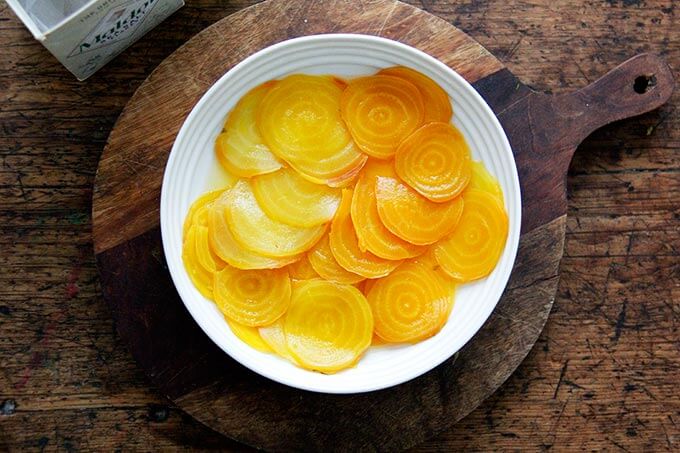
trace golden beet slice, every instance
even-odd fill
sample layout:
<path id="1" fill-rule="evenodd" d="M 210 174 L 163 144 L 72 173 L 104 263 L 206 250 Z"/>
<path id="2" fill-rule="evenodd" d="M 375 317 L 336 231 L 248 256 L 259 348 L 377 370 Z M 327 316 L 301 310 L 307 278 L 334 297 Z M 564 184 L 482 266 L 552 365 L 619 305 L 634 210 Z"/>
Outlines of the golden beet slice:
<path id="1" fill-rule="evenodd" d="M 456 226 L 460 218 L 463 208 L 463 201 L 460 196 L 450 201 L 439 203 L 432 202 L 416 192 L 396 177 L 384 176 L 377 176 L 376 181 L 376 198 L 379 217 L 388 230 L 404 240 L 417 245 L 428 245 L 436 242 L 452 231 Z"/>
<path id="2" fill-rule="evenodd" d="M 352 366 L 371 344 L 373 328 L 373 317 L 369 306 L 363 294 L 356 287 L 320 280 L 298 281 L 293 290 L 290 307 L 284 319 L 284 331 L 288 348 L 295 359 L 303 368 L 328 373 L 333 373 Z"/>
<path id="3" fill-rule="evenodd" d="M 319 240 L 326 230 L 326 225 L 319 225 L 311 227 L 297 227 L 272 219 L 262 209 L 254 195 L 250 185 L 247 181 L 241 180 L 228 193 L 226 215 L 229 228 L 235 240 L 243 247 L 258 254 L 274 257 L 287 257 L 297 255 L 308 250 Z"/>
<path id="4" fill-rule="evenodd" d="M 353 192 L 349 189 L 343 189 L 342 201 L 331 226 L 329 237 L 330 248 L 338 264 L 349 271 L 367 278 L 379 278 L 387 275 L 400 264 L 401 260 L 387 260 L 379 257 L 370 252 L 361 250 L 356 232 L 350 214 Z"/>
<path id="5" fill-rule="evenodd" d="M 185 238 L 190 228 L 195 222 L 196 213 L 201 210 L 206 211 L 204 210 L 225 191 L 221 189 L 206 192 L 197 198 L 190 207 L 185 219 L 183 226 L 183 241 Z M 202 221 L 197 222 L 202 224 Z"/>
<path id="6" fill-rule="evenodd" d="M 326 235 L 308 252 L 307 256 L 312 267 L 323 279 L 339 283 L 350 284 L 355 284 L 364 280 L 365 277 L 349 271 L 339 265 L 331 250 L 328 236 Z"/>
<path id="7" fill-rule="evenodd" d="M 209 207 L 208 214 L 208 225 L 209 241 L 212 249 L 218 257 L 230 265 L 237 268 L 245 270 L 256 269 L 271 269 L 284 267 L 298 260 L 302 256 L 298 255 L 286 257 L 268 257 L 249 250 L 241 246 L 234 238 L 227 221 L 228 194 L 224 194 Z"/>
<path id="8" fill-rule="evenodd" d="M 244 325 L 237 322 L 225 316 L 225 320 L 236 337 L 251 347 L 261 352 L 274 352 L 272 348 L 261 338 L 258 328 Z"/>
<path id="9" fill-rule="evenodd" d="M 339 185 L 347 179 L 346 175 L 355 173 L 363 164 L 365 157 L 351 142 L 351 137 L 340 115 L 339 106 L 343 89 L 334 77 L 305 75 L 298 74 L 289 76 L 279 81 L 264 98 L 258 109 L 257 126 L 265 141 L 274 153 L 313 181 Z"/>
<path id="10" fill-rule="evenodd" d="M 495 267 L 505 246 L 509 227 L 507 213 L 498 199 L 488 192 L 473 189 L 463 193 L 464 209 L 459 223 L 450 235 L 434 246 L 435 257 L 443 269 L 452 277 L 461 282 L 465 282 L 487 277 Z"/>
<path id="11" fill-rule="evenodd" d="M 423 124 L 424 116 L 424 104 L 423 99 L 417 87 L 405 79 L 384 75 L 375 75 L 351 80 L 347 89 L 342 93 L 341 106 L 342 116 L 350 131 L 355 142 L 362 151 L 375 158 L 386 159 L 393 156 L 400 142 Z"/>
<path id="12" fill-rule="evenodd" d="M 270 81 L 256 87 L 244 95 L 229 114 L 224 127 L 224 131 L 217 137 L 215 145 L 216 154 L 221 164 L 230 172 L 241 177 L 249 177 L 272 172 L 282 168 L 282 163 L 270 150 L 264 142 L 256 124 L 256 115 L 259 105 L 264 97 L 277 82 Z"/>
<path id="13" fill-rule="evenodd" d="M 286 342 L 286 338 L 283 325 L 283 317 L 269 325 L 261 327 L 258 330 L 262 339 L 275 353 L 283 358 L 288 360 L 296 365 L 297 363 L 296 359 L 291 354 Z"/>
<path id="14" fill-rule="evenodd" d="M 331 187 L 344 187 L 350 184 L 363 167 L 369 157 L 360 152 L 352 140 L 345 147 L 328 157 L 321 158 L 314 160 L 307 160 L 289 161 L 289 165 L 299 173 L 304 178 L 316 184 L 325 184 Z"/>
<path id="15" fill-rule="evenodd" d="M 307 255 L 303 255 L 298 261 L 287 266 L 288 271 L 291 278 L 295 280 L 306 280 L 320 277 L 311 264 Z"/>
<path id="16" fill-rule="evenodd" d="M 211 300 L 213 299 L 213 291 L 214 273 L 202 266 L 199 261 L 196 255 L 196 227 L 192 226 L 189 230 L 183 244 L 183 250 L 182 257 L 185 268 L 193 284 L 203 296 Z"/>
<path id="17" fill-rule="evenodd" d="M 246 326 L 257 327 L 271 324 L 285 313 L 290 303 L 291 283 L 287 270 L 283 269 L 263 270 L 242 270 L 228 266 L 215 274 L 214 287 L 215 302 L 224 315 L 237 322 Z"/>
<path id="18" fill-rule="evenodd" d="M 455 279 L 450 276 L 447 272 L 443 270 L 441 266 L 436 259 L 433 248 L 429 248 L 429 250 L 424 254 L 414 259 L 426 267 L 439 282 L 445 290 L 446 290 L 449 304 L 447 308 L 447 320 L 454 306 L 457 287 L 460 283 Z"/>
<path id="19" fill-rule="evenodd" d="M 435 122 L 449 122 L 453 113 L 451 103 L 448 94 L 435 82 L 427 76 L 417 71 L 407 67 L 401 66 L 396 66 L 383 69 L 378 72 L 378 75 L 386 75 L 401 78 L 414 84 L 418 89 L 424 101 L 425 112 L 424 115 L 424 123 Z"/>
<path id="20" fill-rule="evenodd" d="M 226 263 L 215 253 L 210 245 L 208 227 L 200 225 L 194 225 L 195 234 L 194 238 L 196 250 L 196 258 L 199 264 L 206 270 L 214 274 L 225 267 Z"/>
<path id="21" fill-rule="evenodd" d="M 375 192 L 375 183 L 378 175 L 393 175 L 392 162 L 372 160 L 367 164 L 354 188 L 351 206 L 351 217 L 358 239 L 359 247 L 362 252 L 368 251 L 383 259 L 398 260 L 414 257 L 424 252 L 424 247 L 415 245 L 404 240 L 389 231 L 384 225 L 379 216 Z"/>
<path id="22" fill-rule="evenodd" d="M 420 194 L 432 201 L 439 202 L 451 200 L 460 194 L 469 183 L 471 176 L 470 151 L 463 135 L 455 126 L 447 123 L 430 123 L 421 127 L 408 137 L 399 145 L 395 157 L 395 169 L 400 178 Z"/>
<path id="23" fill-rule="evenodd" d="M 313 183 L 300 176 L 294 169 L 284 168 L 276 172 L 256 177 L 251 180 L 252 190 L 259 205 L 270 218 L 290 225 L 302 227 L 312 227 L 331 221 L 340 202 L 341 194 L 340 190 L 323 185 Z"/>
<path id="24" fill-rule="evenodd" d="M 425 265 L 416 259 L 405 263 L 388 276 L 376 281 L 371 287 L 367 297 L 373 313 L 375 325 L 375 333 L 386 342 L 415 342 L 431 337 L 439 331 L 447 320 L 450 304 L 449 297 L 450 293 L 442 284 L 439 277 Z"/>

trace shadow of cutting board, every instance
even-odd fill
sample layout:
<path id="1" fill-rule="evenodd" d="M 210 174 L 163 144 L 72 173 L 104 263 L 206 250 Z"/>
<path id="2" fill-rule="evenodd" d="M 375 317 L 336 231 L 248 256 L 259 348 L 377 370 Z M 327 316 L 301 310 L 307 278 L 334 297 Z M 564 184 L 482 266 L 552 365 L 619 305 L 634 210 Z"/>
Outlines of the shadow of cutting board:
<path id="1" fill-rule="evenodd" d="M 357 1 L 269 0 L 229 16 L 200 33 L 162 62 L 131 98 L 112 131 L 99 165 L 93 197 L 94 243 L 104 296 L 113 310 L 121 337 L 159 390 L 182 409 L 216 431 L 254 447 L 277 450 L 395 450 L 408 448 L 448 427 L 473 410 L 508 378 L 534 345 L 549 314 L 555 296 L 565 234 L 567 169 L 576 146 L 592 131 L 605 124 L 652 110 L 667 101 L 673 89 L 673 78 L 666 64 L 655 55 L 638 55 L 578 92 L 556 96 L 536 93 L 517 80 L 494 56 L 456 27 L 428 13 L 399 2 L 385 0 Z M 189 316 L 173 286 L 163 256 L 159 224 L 159 200 L 163 172 L 172 143 L 187 114 L 212 83 L 242 59 L 266 46 L 297 36 L 338 32 L 362 33 L 383 36 L 409 44 L 441 60 L 473 84 L 497 114 L 510 140 L 519 171 L 523 208 L 522 231 L 517 259 L 507 289 L 489 320 L 459 354 L 423 376 L 393 388 L 361 395 L 326 395 L 296 390 L 273 382 L 242 367 L 214 345 Z"/>

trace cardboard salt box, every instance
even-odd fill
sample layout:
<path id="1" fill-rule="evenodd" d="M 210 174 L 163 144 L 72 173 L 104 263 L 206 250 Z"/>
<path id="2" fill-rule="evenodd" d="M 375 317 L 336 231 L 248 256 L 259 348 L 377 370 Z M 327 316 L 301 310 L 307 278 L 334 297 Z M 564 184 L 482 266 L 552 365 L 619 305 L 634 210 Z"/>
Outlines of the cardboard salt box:
<path id="1" fill-rule="evenodd" d="M 31 32 L 62 64 L 80 80 L 86 79 L 178 9 L 184 5 L 184 0 L 5 0 L 8 4 Z"/>

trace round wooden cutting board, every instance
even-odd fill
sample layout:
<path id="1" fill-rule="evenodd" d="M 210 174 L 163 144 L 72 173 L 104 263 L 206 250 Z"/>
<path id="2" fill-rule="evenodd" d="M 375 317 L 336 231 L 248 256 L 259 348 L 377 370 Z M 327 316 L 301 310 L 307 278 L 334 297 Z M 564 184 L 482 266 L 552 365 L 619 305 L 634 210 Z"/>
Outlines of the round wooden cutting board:
<path id="1" fill-rule="evenodd" d="M 94 243 L 104 296 L 112 308 L 120 334 L 159 390 L 181 408 L 215 430 L 251 446 L 279 450 L 397 450 L 412 446 L 453 424 L 474 409 L 506 380 L 529 352 L 544 326 L 556 293 L 565 232 L 566 204 L 565 176 L 575 147 L 591 132 L 604 124 L 655 109 L 667 100 L 674 86 L 671 74 L 664 62 L 652 55 L 640 55 L 622 64 L 594 83 L 573 94 L 551 96 L 533 92 L 514 77 L 497 59 L 463 32 L 435 16 L 401 3 L 387 0 L 357 1 L 269 0 L 231 15 L 198 34 L 159 65 L 133 96 L 113 128 L 100 162 L 93 195 Z M 300 35 L 345 32 L 379 35 L 409 44 L 441 60 L 471 82 L 497 114 L 510 139 L 520 176 L 523 208 L 522 234 L 516 263 L 504 296 L 483 328 L 456 356 L 425 375 L 397 387 L 360 395 L 327 395 L 301 391 L 272 382 L 242 367 L 214 345 L 189 316 L 174 288 L 164 260 L 159 225 L 159 200 L 164 167 L 176 134 L 195 103 L 214 82 L 240 60 L 269 45 Z"/>

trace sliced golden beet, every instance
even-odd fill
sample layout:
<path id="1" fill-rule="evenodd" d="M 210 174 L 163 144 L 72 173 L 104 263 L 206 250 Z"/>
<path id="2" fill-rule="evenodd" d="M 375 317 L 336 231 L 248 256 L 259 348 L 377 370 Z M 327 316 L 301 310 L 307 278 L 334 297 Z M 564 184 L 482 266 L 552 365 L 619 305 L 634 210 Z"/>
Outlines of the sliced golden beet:
<path id="1" fill-rule="evenodd" d="M 284 331 L 288 348 L 295 359 L 303 368 L 328 373 L 333 373 L 352 366 L 371 344 L 373 328 L 373 319 L 370 308 L 363 294 L 356 288 L 352 286 L 320 280 L 306 280 L 297 283 L 293 290 L 290 307 L 284 319 Z"/>
<path id="2" fill-rule="evenodd" d="M 499 200 L 491 193 L 473 189 L 465 192 L 463 196 L 465 205 L 459 224 L 449 236 L 434 246 L 435 257 L 443 269 L 452 277 L 461 282 L 467 282 L 488 276 L 495 267 L 504 249 L 508 232 L 508 216 Z"/>
<path id="3" fill-rule="evenodd" d="M 183 240 L 185 239 L 190 227 L 194 224 L 196 213 L 200 210 L 204 210 L 225 191 L 221 189 L 207 192 L 198 197 L 191 205 L 185 219 L 183 226 Z"/>
<path id="4" fill-rule="evenodd" d="M 312 267 L 323 279 L 339 283 L 351 284 L 355 284 L 365 279 L 365 277 L 349 271 L 338 264 L 331 250 L 327 234 L 308 252 L 307 256 Z"/>
<path id="5" fill-rule="evenodd" d="M 226 215 L 229 228 L 235 240 L 243 247 L 258 254 L 274 257 L 288 257 L 300 254 L 308 250 L 319 240 L 326 230 L 326 225 L 319 225 L 311 227 L 296 227 L 275 220 L 268 216 L 262 209 L 254 195 L 249 182 L 241 180 L 228 193 L 228 200 L 226 208 Z"/>
<path id="6" fill-rule="evenodd" d="M 259 333 L 263 341 L 278 355 L 290 361 L 295 364 L 297 364 L 296 360 L 291 354 L 288 348 L 284 331 L 283 322 L 284 317 L 280 318 L 272 324 L 258 328 Z"/>
<path id="7" fill-rule="evenodd" d="M 379 257 L 370 252 L 361 250 L 356 232 L 350 214 L 353 192 L 349 189 L 343 189 L 342 200 L 331 226 L 329 237 L 330 248 L 338 264 L 349 271 L 367 278 L 379 278 L 387 275 L 400 264 L 401 260 L 387 260 Z"/>
<path id="8" fill-rule="evenodd" d="M 211 249 L 224 261 L 230 265 L 243 270 L 256 269 L 271 269 L 284 267 L 300 259 L 301 255 L 297 255 L 286 257 L 268 257 L 251 251 L 241 246 L 234 238 L 227 221 L 226 212 L 228 204 L 228 194 L 222 196 L 211 205 L 208 212 L 208 222 L 209 226 L 208 230 Z"/>
<path id="9" fill-rule="evenodd" d="M 244 325 L 237 322 L 225 316 L 225 320 L 236 337 L 253 348 L 261 352 L 274 352 L 272 348 L 261 338 L 258 328 Z"/>
<path id="10" fill-rule="evenodd" d="M 463 201 L 461 197 L 442 203 L 432 202 L 416 192 L 397 178 L 386 176 L 377 176 L 376 181 L 376 198 L 379 217 L 388 229 L 397 236 L 416 245 L 427 245 L 436 242 L 448 234 L 456 227 L 463 209 Z"/>
<path id="11" fill-rule="evenodd" d="M 404 79 L 414 84 L 418 89 L 423 98 L 425 110 L 424 115 L 424 123 L 435 122 L 449 122 L 453 113 L 451 103 L 448 94 L 435 82 L 427 76 L 417 71 L 407 67 L 401 66 L 395 66 L 380 70 L 377 75 L 388 75 Z"/>
<path id="12" fill-rule="evenodd" d="M 279 81 L 264 98 L 258 110 L 257 125 L 266 143 L 278 157 L 286 161 L 312 181 L 340 185 L 346 179 L 345 175 L 351 174 L 361 167 L 365 158 L 360 151 L 353 146 L 349 132 L 341 118 L 339 110 L 340 100 L 343 90 L 335 78 L 328 76 L 297 75 L 289 76 Z"/>
<path id="13" fill-rule="evenodd" d="M 449 304 L 447 310 L 447 319 L 453 308 L 455 301 L 456 292 L 459 281 L 451 277 L 442 267 L 435 258 L 434 248 L 431 247 L 426 253 L 414 259 L 426 267 L 439 282 L 445 290 L 446 290 Z"/>
<path id="14" fill-rule="evenodd" d="M 382 339 L 388 342 L 416 342 L 433 336 L 441 329 L 447 319 L 450 305 L 449 292 L 442 284 L 439 277 L 434 274 L 428 267 L 416 259 L 405 263 L 388 276 L 375 282 L 368 293 L 367 298 L 373 313 L 375 324 L 375 333 Z"/>
<path id="15" fill-rule="evenodd" d="M 215 302 L 224 315 L 237 322 L 246 326 L 257 327 L 271 324 L 282 316 L 290 306 L 291 284 L 287 270 L 283 269 L 263 270 L 241 270 L 227 265 L 223 270 L 215 274 L 214 287 Z"/>
<path id="16" fill-rule="evenodd" d="M 208 212 L 214 202 L 211 202 L 206 205 L 201 207 L 196 210 L 193 216 L 193 225 L 199 227 L 197 226 L 208 227 Z"/>
<path id="17" fill-rule="evenodd" d="M 211 300 L 213 299 L 213 289 L 214 273 L 206 269 L 200 264 L 196 254 L 196 227 L 192 225 L 187 233 L 183 246 L 183 250 L 182 257 L 185 268 L 193 284 L 203 296 Z"/>
<path id="18" fill-rule="evenodd" d="M 347 81 L 337 76 L 330 76 L 333 82 L 342 90 L 346 89 L 346 88 L 348 85 Z"/>
<path id="19" fill-rule="evenodd" d="M 400 142 L 423 124 L 425 104 L 417 87 L 409 81 L 396 77 L 384 75 L 375 75 L 351 80 L 347 89 L 342 93 L 341 106 L 342 117 L 347 125 L 355 142 L 362 151 L 371 156 L 380 159 L 386 159 L 393 156 Z"/>
<path id="20" fill-rule="evenodd" d="M 311 182 L 318 184 L 324 184 L 330 187 L 344 187 L 350 184 L 352 180 L 356 177 L 365 164 L 369 157 L 360 152 L 352 140 L 345 147 L 328 157 L 321 158 L 314 160 L 306 160 L 290 161 L 289 164 L 294 169 L 304 178 Z"/>
<path id="21" fill-rule="evenodd" d="M 256 87 L 244 95 L 229 114 L 222 133 L 216 139 L 215 148 L 218 159 L 223 166 L 230 172 L 241 177 L 250 177 L 275 171 L 282 167 L 282 163 L 270 150 L 264 142 L 256 124 L 256 115 L 260 103 L 276 82 L 270 81 Z"/>
<path id="22" fill-rule="evenodd" d="M 340 190 L 323 185 L 313 183 L 300 176 L 294 169 L 284 168 L 276 172 L 256 177 L 251 180 L 252 190 L 259 205 L 270 218 L 290 225 L 302 227 L 312 227 L 331 221 L 340 202 L 341 194 Z"/>
<path id="23" fill-rule="evenodd" d="M 210 245 L 208 231 L 208 227 L 200 225 L 196 225 L 193 227 L 195 231 L 194 236 L 196 251 L 196 258 L 199 265 L 209 272 L 214 274 L 225 267 L 226 263 L 214 253 Z"/>
<path id="24" fill-rule="evenodd" d="M 303 255 L 300 260 L 287 266 L 288 271 L 291 278 L 295 280 L 306 280 L 320 277 L 311 264 L 307 255 Z"/>
<path id="25" fill-rule="evenodd" d="M 341 119 L 338 109 L 342 89 L 328 76 L 322 76 L 295 74 L 278 81 L 276 86 L 265 96 L 258 110 L 257 124 L 264 138 L 276 155 L 285 160 L 311 160 L 315 158 L 330 156 L 346 145 L 350 138 L 349 134 Z"/>
<path id="26" fill-rule="evenodd" d="M 377 347 L 384 346 L 390 344 L 389 342 L 374 334 L 372 338 L 371 346 L 373 347 Z"/>
<path id="27" fill-rule="evenodd" d="M 469 182 L 471 176 L 470 151 L 463 135 L 456 127 L 448 123 L 430 123 L 421 127 L 399 144 L 395 157 L 395 169 L 400 178 L 416 191 L 431 201 L 441 202 L 450 200 L 461 194 Z"/>
<path id="28" fill-rule="evenodd" d="M 457 284 L 486 276 L 495 267 L 507 239 L 508 225 L 500 186 L 481 163 L 473 162 L 462 134 L 448 122 L 452 113 L 448 95 L 429 78 L 405 66 L 384 69 L 376 76 L 356 78 L 349 83 L 332 76 L 295 75 L 257 87 L 243 97 L 230 114 L 215 149 L 222 165 L 213 166 L 228 175 L 225 183 L 209 185 L 223 188 L 198 198 L 190 208 L 184 225 L 183 261 L 193 283 L 204 296 L 214 299 L 236 336 L 255 349 L 274 353 L 306 369 L 330 374 L 354 366 L 370 345 L 421 341 L 438 333 L 452 312 Z"/>
<path id="29" fill-rule="evenodd" d="M 378 281 L 381 279 L 366 279 L 363 284 L 362 293 L 366 296 L 376 281 Z"/>
<path id="30" fill-rule="evenodd" d="M 365 291 L 364 289 L 366 284 L 369 279 L 365 279 L 361 281 L 353 284 L 360 292 L 365 295 Z"/>
<path id="31" fill-rule="evenodd" d="M 351 217 L 358 239 L 359 247 L 362 252 L 368 251 L 381 258 L 393 260 L 399 260 L 413 257 L 425 252 L 424 247 L 415 245 L 404 240 L 394 234 L 387 229 L 379 217 L 375 192 L 375 185 L 377 176 L 394 174 L 392 167 L 392 162 L 372 160 L 367 164 L 354 188 L 351 206 Z"/>

